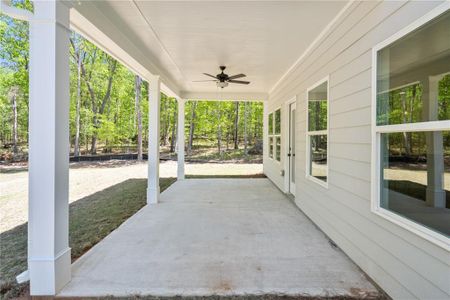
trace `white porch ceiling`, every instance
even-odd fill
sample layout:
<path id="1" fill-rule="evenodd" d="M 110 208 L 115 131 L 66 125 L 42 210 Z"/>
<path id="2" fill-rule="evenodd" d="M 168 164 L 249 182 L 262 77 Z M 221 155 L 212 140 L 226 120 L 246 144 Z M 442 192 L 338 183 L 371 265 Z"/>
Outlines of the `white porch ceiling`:
<path id="1" fill-rule="evenodd" d="M 162 81 L 167 83 L 180 94 L 217 93 L 215 82 L 195 83 L 191 81 L 209 79 L 201 73 L 218 74 L 218 65 L 227 65 L 226 73 L 230 75 L 243 73 L 248 76 L 242 79 L 251 81 L 251 85 L 241 85 L 231 84 L 223 91 L 229 93 L 267 93 L 273 87 L 346 4 L 346 1 L 145 1 L 113 1 L 71 2 L 80 13 L 101 30 L 107 19 L 115 28 L 110 35 L 117 34 L 117 30 L 143 55 L 162 76 Z"/>

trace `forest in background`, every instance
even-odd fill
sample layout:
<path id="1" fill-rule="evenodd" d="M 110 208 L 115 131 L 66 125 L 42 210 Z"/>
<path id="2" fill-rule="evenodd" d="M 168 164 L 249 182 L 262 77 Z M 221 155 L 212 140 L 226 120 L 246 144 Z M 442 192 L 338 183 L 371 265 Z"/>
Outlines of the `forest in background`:
<path id="1" fill-rule="evenodd" d="M 72 33 L 70 40 L 70 132 L 71 156 L 95 155 L 106 153 L 137 153 L 140 158 L 148 146 L 148 84 L 106 53 L 79 35 Z M 185 130 L 187 158 L 228 159 L 248 158 L 247 154 L 262 155 L 263 107 L 261 102 L 202 101 L 188 101 L 185 106 Z M 0 15 L 0 161 L 26 160 L 28 147 L 28 72 L 29 58 L 28 23 Z M 161 93 L 160 138 L 161 151 L 169 156 L 176 151 L 177 117 L 177 100 Z M 32 6 L 29 1 L 18 1 L 15 5 L 32 10 Z"/>

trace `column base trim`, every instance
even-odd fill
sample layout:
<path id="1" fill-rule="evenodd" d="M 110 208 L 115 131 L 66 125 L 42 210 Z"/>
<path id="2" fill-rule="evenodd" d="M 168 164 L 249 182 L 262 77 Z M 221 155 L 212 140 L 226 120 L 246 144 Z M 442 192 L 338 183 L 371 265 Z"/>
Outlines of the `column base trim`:
<path id="1" fill-rule="evenodd" d="M 30 286 L 30 296 L 55 296 L 71 279 L 71 248 L 67 248 L 58 254 L 53 258 L 48 258 L 32 257 L 28 259 Z"/>
<path id="2" fill-rule="evenodd" d="M 147 204 L 155 204 L 159 203 L 160 199 L 160 191 L 159 186 L 156 188 L 152 188 L 148 187 L 147 190 Z"/>

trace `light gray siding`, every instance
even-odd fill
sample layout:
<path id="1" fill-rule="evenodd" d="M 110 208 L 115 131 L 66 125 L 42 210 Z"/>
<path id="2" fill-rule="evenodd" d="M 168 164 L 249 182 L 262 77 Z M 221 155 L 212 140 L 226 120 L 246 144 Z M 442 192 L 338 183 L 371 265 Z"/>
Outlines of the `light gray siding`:
<path id="1" fill-rule="evenodd" d="M 286 101 L 297 96 L 296 137 L 296 204 L 373 279 L 394 299 L 450 299 L 450 255 L 448 251 L 391 222 L 371 212 L 370 208 L 371 168 L 371 95 L 372 47 L 397 32 L 442 3 L 442 1 L 404 2 L 354 2 L 317 44 L 313 50 L 296 66 L 270 94 L 267 106 L 268 113 L 282 106 L 282 160 L 280 164 L 264 157 L 264 172 L 281 190 L 285 190 L 284 179 L 279 173 L 284 166 L 286 139 Z M 330 75 L 329 118 L 329 189 L 325 188 L 305 178 L 306 160 L 306 89 L 327 75 Z"/>

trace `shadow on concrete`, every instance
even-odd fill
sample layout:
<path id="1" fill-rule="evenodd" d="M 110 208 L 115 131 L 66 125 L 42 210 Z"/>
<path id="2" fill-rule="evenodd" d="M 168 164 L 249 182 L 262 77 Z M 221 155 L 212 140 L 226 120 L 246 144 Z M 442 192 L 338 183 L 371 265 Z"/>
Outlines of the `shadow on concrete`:
<path id="1" fill-rule="evenodd" d="M 146 204 L 146 197 L 147 179 L 129 179 L 76 201 L 69 205 L 69 245 L 72 250 L 72 261 L 75 260 L 104 238 Z M 0 234 L 0 298 L 6 299 L 23 295 L 28 290 L 28 284 L 17 284 L 14 277 L 27 269 L 27 222 Z M 162 192 L 177 180 L 174 178 L 160 178 L 160 188 Z"/>

